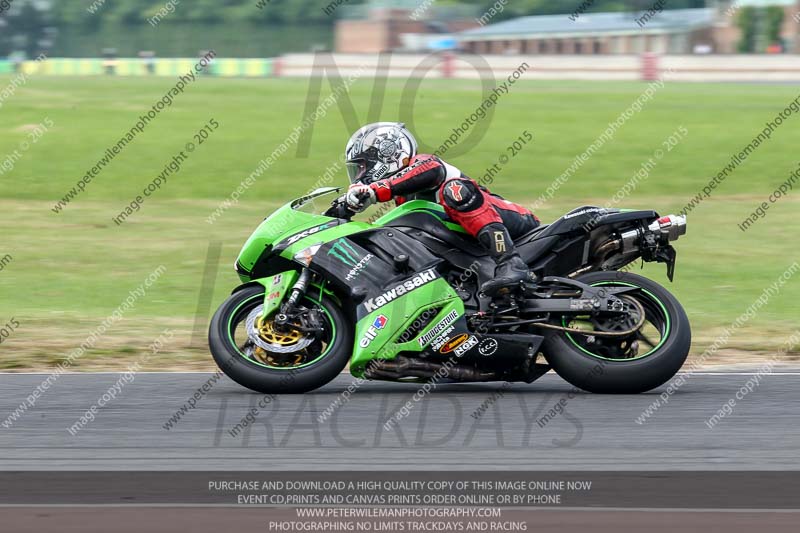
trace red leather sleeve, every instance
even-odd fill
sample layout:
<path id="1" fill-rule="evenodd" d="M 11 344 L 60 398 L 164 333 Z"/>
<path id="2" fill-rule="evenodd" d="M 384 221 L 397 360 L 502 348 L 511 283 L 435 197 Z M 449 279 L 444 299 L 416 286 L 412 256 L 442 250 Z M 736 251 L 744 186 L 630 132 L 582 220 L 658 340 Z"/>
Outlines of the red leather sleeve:
<path id="1" fill-rule="evenodd" d="M 378 181 L 370 185 L 375 192 L 378 201 L 385 202 L 397 196 L 405 196 L 425 191 L 436 190 L 446 179 L 446 169 L 440 160 L 432 155 L 419 154 L 410 161 L 409 166 L 392 177 Z"/>
<path id="2" fill-rule="evenodd" d="M 388 178 L 385 180 L 381 180 L 370 184 L 370 188 L 372 188 L 375 193 L 378 202 L 384 202 L 388 201 L 392 199 L 392 194 Z"/>

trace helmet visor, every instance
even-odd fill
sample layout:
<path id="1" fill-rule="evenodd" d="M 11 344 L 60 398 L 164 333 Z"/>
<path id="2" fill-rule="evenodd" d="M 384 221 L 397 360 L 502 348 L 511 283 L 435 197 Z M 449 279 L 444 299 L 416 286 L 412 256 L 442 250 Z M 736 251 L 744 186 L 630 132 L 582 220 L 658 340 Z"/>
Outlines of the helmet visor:
<path id="1" fill-rule="evenodd" d="M 359 183 L 361 179 L 366 175 L 367 169 L 366 162 L 362 160 L 355 161 L 350 161 L 346 163 L 346 167 L 349 179 L 352 184 Z"/>

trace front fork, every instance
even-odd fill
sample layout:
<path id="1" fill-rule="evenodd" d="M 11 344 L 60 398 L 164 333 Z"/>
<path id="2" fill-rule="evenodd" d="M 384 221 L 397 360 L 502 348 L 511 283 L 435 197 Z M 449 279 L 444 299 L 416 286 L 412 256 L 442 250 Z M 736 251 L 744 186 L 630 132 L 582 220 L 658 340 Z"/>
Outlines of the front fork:
<path id="1" fill-rule="evenodd" d="M 312 274 L 308 268 L 304 268 L 291 289 L 289 297 L 281 306 L 273 321 L 277 330 L 287 329 L 300 331 L 306 334 L 311 334 L 318 339 L 324 334 L 324 323 L 320 311 L 316 308 L 298 308 L 298 304 L 307 291 L 311 281 Z"/>
<path id="2" fill-rule="evenodd" d="M 291 289 L 289 298 L 280 307 L 280 312 L 275 316 L 274 323 L 278 326 L 285 326 L 289 321 L 291 316 L 294 314 L 295 308 L 298 302 L 306 292 L 311 277 L 311 273 L 308 268 L 304 268 L 299 277 Z"/>
<path id="3" fill-rule="evenodd" d="M 311 272 L 308 268 L 304 268 L 301 273 L 297 281 L 292 288 L 290 296 L 286 303 L 285 309 L 291 310 L 305 293 L 307 289 L 311 276 Z"/>

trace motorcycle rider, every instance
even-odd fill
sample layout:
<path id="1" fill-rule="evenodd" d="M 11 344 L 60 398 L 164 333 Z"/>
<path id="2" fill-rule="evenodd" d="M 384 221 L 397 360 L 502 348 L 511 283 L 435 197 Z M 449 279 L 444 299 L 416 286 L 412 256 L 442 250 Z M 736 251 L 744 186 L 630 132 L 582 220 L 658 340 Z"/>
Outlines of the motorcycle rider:
<path id="1" fill-rule="evenodd" d="M 346 163 L 351 185 L 344 199 L 353 212 L 361 212 L 373 203 L 395 200 L 398 205 L 412 199 L 424 199 L 441 204 L 450 218 L 460 225 L 482 245 L 496 262 L 495 278 L 484 283 L 480 290 L 488 295 L 494 295 L 529 278 L 529 269 L 515 249 L 513 238 L 521 236 L 540 225 L 539 219 L 528 210 L 491 192 L 471 179 L 454 166 L 433 155 L 417 154 L 417 141 L 403 123 L 380 122 L 364 126 L 352 135 L 346 146 Z"/>

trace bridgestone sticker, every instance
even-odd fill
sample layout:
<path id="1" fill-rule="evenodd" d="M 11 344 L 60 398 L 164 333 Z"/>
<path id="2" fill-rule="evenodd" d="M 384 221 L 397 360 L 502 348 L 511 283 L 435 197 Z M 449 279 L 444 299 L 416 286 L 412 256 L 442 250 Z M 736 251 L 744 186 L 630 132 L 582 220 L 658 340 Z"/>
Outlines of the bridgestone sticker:
<path id="1" fill-rule="evenodd" d="M 421 348 L 423 347 L 443 332 L 447 327 L 458 319 L 458 312 L 454 310 L 447 315 L 436 325 L 429 331 L 417 339 Z"/>

